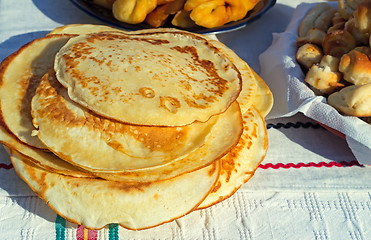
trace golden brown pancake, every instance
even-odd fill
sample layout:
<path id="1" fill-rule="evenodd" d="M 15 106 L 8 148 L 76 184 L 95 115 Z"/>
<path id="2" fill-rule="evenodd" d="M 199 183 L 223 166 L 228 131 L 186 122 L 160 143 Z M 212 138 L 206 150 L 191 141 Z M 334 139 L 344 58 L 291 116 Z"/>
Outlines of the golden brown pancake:
<path id="1" fill-rule="evenodd" d="M 217 183 L 212 191 L 199 207 L 200 208 L 205 208 L 215 204 L 231 196 L 245 183 L 254 175 L 255 171 L 260 163 L 264 158 L 266 154 L 268 146 L 268 138 L 265 123 L 263 118 L 257 110 L 253 106 L 243 115 L 244 125 L 244 129 L 241 137 L 237 145 L 226 155 L 221 160 L 221 173 Z"/>
<path id="2" fill-rule="evenodd" d="M 201 37 L 210 42 L 216 47 L 225 55 L 230 59 L 240 72 L 242 81 L 242 88 L 237 100 L 239 102 L 242 114 L 247 111 L 253 103 L 263 114 L 265 117 L 273 105 L 273 97 L 270 90 L 261 78 L 252 70 L 248 64 L 229 48 L 222 43 L 211 38 L 206 35 L 198 35 L 197 36 Z M 123 31 L 121 30 L 112 29 L 103 25 L 77 24 L 71 24 L 56 29 L 51 33 L 85 34 L 90 33 L 95 33 L 107 31 Z M 126 32 L 127 34 L 136 33 L 143 33 L 170 32 L 179 32 L 179 29 L 162 28 L 160 29 L 149 29 L 130 32 Z"/>
<path id="3" fill-rule="evenodd" d="M 42 151 L 38 149 L 29 146 L 19 141 L 16 137 L 1 126 L 0 127 L 0 143 L 7 147 L 8 150 L 13 154 L 17 156 L 21 156 L 28 161 L 43 169 L 61 174 L 66 175 L 77 177 L 93 177 L 95 176 L 75 167 L 49 152 Z"/>
<path id="4" fill-rule="evenodd" d="M 81 224 L 88 229 L 99 229 L 110 223 L 117 223 L 126 228 L 133 229 L 143 229 L 159 225 L 183 216 L 190 212 L 200 204 L 214 185 L 219 175 L 219 163 L 218 161 L 208 167 L 165 181 L 150 183 L 131 183 L 117 182 L 98 179 L 78 178 L 62 175 L 43 170 L 19 157 L 11 156 L 13 165 L 17 173 L 32 189 L 37 195 L 41 198 L 57 213 L 69 221 L 77 224 Z"/>
<path id="5" fill-rule="evenodd" d="M 274 100 L 273 97 L 272 92 L 264 81 L 256 72 L 251 69 L 256 80 L 257 84 L 257 92 L 254 97 L 254 100 L 253 105 L 260 113 L 265 118 L 272 108 Z"/>
<path id="6" fill-rule="evenodd" d="M 224 112 L 237 97 L 241 89 L 241 75 L 233 63 L 215 47 L 202 38 L 187 32 L 146 32 L 134 34 L 106 32 L 77 36 L 64 45 L 57 55 L 54 67 L 59 82 L 68 89 L 68 94 L 72 100 L 101 115 L 123 122 L 140 125 L 175 126 L 182 126 L 198 121 L 205 122 L 212 116 Z"/>
<path id="7" fill-rule="evenodd" d="M 68 40 L 72 35 L 53 35 L 37 39 L 23 46 L 19 50 L 8 57 L 0 64 L 0 109 L 2 117 L 6 126 L 18 139 L 27 144 L 36 148 L 45 149 L 45 146 L 35 137 L 31 136 L 31 133 L 34 129 L 30 112 L 30 107 L 31 99 L 42 76 L 53 66 L 55 54 Z"/>
<path id="8" fill-rule="evenodd" d="M 32 101 L 32 113 L 34 124 L 38 129 L 37 134 L 41 141 L 52 151 L 66 161 L 93 172 L 124 172 L 158 167 L 164 165 L 172 166 L 175 160 L 186 157 L 193 153 L 195 159 L 193 164 L 187 164 L 188 171 L 196 169 L 209 164 L 226 152 L 237 142 L 242 130 L 242 122 L 238 104 L 234 104 L 224 113 L 213 117 L 205 123 L 198 122 L 182 127 L 157 127 L 130 125 L 115 121 L 99 116 L 70 100 L 65 89 L 56 79 L 54 71 L 50 71 L 42 79 Z M 217 146 L 218 150 L 209 153 L 204 150 L 211 144 Z M 224 132 L 219 131 L 220 126 L 224 128 Z M 194 155 L 199 152 L 203 155 Z M 176 171 L 172 170 L 173 177 Z"/>
<path id="9" fill-rule="evenodd" d="M 84 24 L 67 24 L 69 25 L 65 25 L 56 28 L 47 35 L 56 34 L 85 34 L 101 32 L 110 31 L 115 31 L 126 32 L 126 31 L 108 26 L 104 25 Z"/>

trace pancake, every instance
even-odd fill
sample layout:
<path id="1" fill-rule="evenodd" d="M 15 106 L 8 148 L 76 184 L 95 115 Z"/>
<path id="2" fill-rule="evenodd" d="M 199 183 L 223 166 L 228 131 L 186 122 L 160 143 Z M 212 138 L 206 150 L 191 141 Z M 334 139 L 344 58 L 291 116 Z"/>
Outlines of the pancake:
<path id="1" fill-rule="evenodd" d="M 265 116 L 270 110 L 273 103 L 273 99 L 269 89 L 265 83 L 261 79 L 249 66 L 246 62 L 239 57 L 236 53 L 221 42 L 210 38 L 206 35 L 196 35 L 203 38 L 211 43 L 230 59 L 240 72 L 242 81 L 242 88 L 237 100 L 239 102 L 242 113 L 248 111 L 253 102 L 260 108 L 264 107 L 263 111 Z M 58 28 L 50 33 L 86 34 L 89 33 L 96 33 L 106 31 L 123 31 L 121 30 L 112 29 L 103 25 L 77 24 L 71 24 Z M 127 34 L 134 33 L 142 33 L 169 32 L 178 32 L 181 30 L 175 29 L 170 29 L 166 28 L 164 29 L 152 29 L 140 30 L 132 32 L 126 32 Z"/>
<path id="2" fill-rule="evenodd" d="M 214 185 L 219 175 L 219 161 L 207 167 L 194 172 L 177 177 L 170 180 L 145 184 L 138 184 L 110 181 L 98 179 L 78 178 L 62 175 L 46 171 L 31 164 L 19 157 L 12 156 L 11 158 L 14 167 L 17 173 L 32 189 L 37 195 L 41 198 L 57 213 L 72 223 L 80 224 L 89 229 L 99 229 L 110 223 L 117 223 L 126 228 L 135 230 L 149 228 L 175 219 L 181 217 L 190 212 L 199 205 L 207 195 Z"/>
<path id="3" fill-rule="evenodd" d="M 226 155 L 221 160 L 221 171 L 219 179 L 214 188 L 211 192 L 198 208 L 206 208 L 217 203 L 222 201 L 231 196 L 245 183 L 253 176 L 257 168 L 266 155 L 268 144 L 268 138 L 264 120 L 258 111 L 253 106 L 243 115 L 244 125 L 244 129 L 241 137 L 237 145 Z"/>
<path id="4" fill-rule="evenodd" d="M 231 49 L 226 46 L 222 43 L 218 41 L 210 39 L 209 41 L 214 45 L 230 59 L 240 72 L 242 81 L 242 88 L 240 93 L 237 99 L 238 103 L 240 104 L 241 112 L 244 113 L 248 111 L 254 101 L 256 93 L 258 89 L 257 81 L 254 76 L 253 72 L 247 63 L 243 60 Z"/>
<path id="5" fill-rule="evenodd" d="M 7 147 L 8 150 L 13 154 L 17 156 L 21 156 L 28 161 L 43 169 L 61 174 L 66 175 L 77 177 L 89 177 L 93 178 L 93 175 L 75 167 L 59 158 L 52 153 L 39 150 L 40 149 L 33 148 L 21 142 L 12 134 L 8 132 L 0 125 L 0 143 Z"/>
<path id="6" fill-rule="evenodd" d="M 95 114 L 70 100 L 67 94 L 67 90 L 56 80 L 54 71 L 50 70 L 42 79 L 32 100 L 32 110 L 33 122 L 39 130 L 35 132 L 41 141 L 54 153 L 72 164 L 93 172 L 122 172 L 140 169 L 146 169 L 172 163 L 176 159 L 183 158 L 194 152 L 198 153 L 200 148 L 204 149 L 212 144 L 217 146 L 219 150 L 209 154 L 210 158 L 201 158 L 206 154 L 201 151 L 202 155 L 194 156 L 201 159 L 193 161 L 199 164 L 194 169 L 209 164 L 230 148 L 237 142 L 242 130 L 242 122 L 238 106 L 231 107 L 224 113 L 214 117 L 205 123 L 198 122 L 182 127 L 157 127 L 130 125 L 108 119 Z M 218 126 L 222 126 L 227 130 L 222 133 L 218 131 Z"/>
<path id="7" fill-rule="evenodd" d="M 34 129 L 30 112 L 30 108 L 31 99 L 39 82 L 41 77 L 53 66 L 54 58 L 56 53 L 68 40 L 72 35 L 52 35 L 46 37 L 37 39 L 23 46 L 17 51 L 4 59 L 0 66 L 0 113 L 7 128 L 22 142 L 31 146 L 41 149 L 46 149 L 44 145 L 35 137 L 31 136 L 31 133 Z"/>
<path id="8" fill-rule="evenodd" d="M 219 114 L 225 111 L 238 96 L 241 89 L 241 75 L 232 62 L 215 47 L 202 38 L 188 32 L 167 32 L 155 32 L 131 34 L 108 32 L 81 35 L 70 40 L 59 52 L 56 56 L 54 68 L 59 82 L 68 89 L 68 94 L 72 100 L 100 115 L 123 122 L 140 125 L 165 126 L 183 126 L 198 121 L 205 122 L 212 116 Z"/>
<path id="9" fill-rule="evenodd" d="M 127 181 L 150 182 L 157 181 L 165 179 L 169 179 L 179 175 L 191 172 L 204 167 L 218 160 L 229 152 L 237 143 L 242 132 L 242 120 L 239 109 L 239 105 L 236 101 L 228 110 L 228 111 L 220 116 L 217 122 L 213 127 L 212 131 L 203 145 L 199 148 L 189 154 L 162 165 L 140 169 L 111 172 L 103 171 L 92 171 L 91 173 L 99 177 L 110 180 L 119 181 Z"/>
<path id="10" fill-rule="evenodd" d="M 253 105 L 260 113 L 263 117 L 267 116 L 267 115 L 270 111 L 272 108 L 274 100 L 273 97 L 272 92 L 264 81 L 256 72 L 251 69 L 256 80 L 257 84 L 257 92 L 254 97 L 254 100 Z"/>
<path id="11" fill-rule="evenodd" d="M 56 28 L 51 31 L 48 35 L 57 34 L 85 34 L 101 32 L 108 31 L 115 31 L 126 32 L 126 31 L 104 25 L 84 24 L 67 24 L 69 25 L 64 25 Z"/>

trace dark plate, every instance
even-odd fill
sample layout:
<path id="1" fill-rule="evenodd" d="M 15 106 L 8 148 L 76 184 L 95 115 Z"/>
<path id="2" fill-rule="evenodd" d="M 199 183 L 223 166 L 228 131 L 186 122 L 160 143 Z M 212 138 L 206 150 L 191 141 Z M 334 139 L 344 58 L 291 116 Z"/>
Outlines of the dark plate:
<path id="1" fill-rule="evenodd" d="M 220 33 L 232 31 L 239 29 L 258 19 L 260 17 L 272 7 L 276 4 L 276 0 L 261 0 L 255 7 L 255 8 L 248 12 L 247 16 L 244 19 L 226 24 L 220 27 L 213 28 L 207 29 L 209 28 L 198 27 L 190 28 L 185 30 L 197 33 L 205 34 L 208 33 Z M 150 25 L 144 23 L 136 24 L 129 24 L 116 20 L 113 16 L 112 11 L 96 5 L 91 3 L 91 0 L 71 0 L 75 5 L 90 15 L 102 21 L 107 24 L 127 30 L 138 30 L 152 28 Z M 164 27 L 174 27 L 172 24 L 163 26 Z"/>

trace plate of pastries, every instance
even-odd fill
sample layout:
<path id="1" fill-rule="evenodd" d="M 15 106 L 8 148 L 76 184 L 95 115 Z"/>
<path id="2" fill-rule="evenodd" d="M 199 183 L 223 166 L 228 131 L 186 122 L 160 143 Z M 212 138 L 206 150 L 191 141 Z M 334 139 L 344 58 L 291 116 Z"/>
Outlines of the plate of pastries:
<path id="1" fill-rule="evenodd" d="M 276 0 L 179 0 L 71 0 L 74 4 L 87 13 L 107 24 L 127 30 L 135 30 L 164 27 L 169 28 L 176 28 L 199 33 L 216 33 L 232 31 L 239 29 L 254 21 L 270 9 L 276 2 Z"/>
<path id="2" fill-rule="evenodd" d="M 327 103 L 333 107 L 341 114 L 345 116 L 355 116 L 371 124 L 371 50 L 370 46 L 371 20 L 371 1 L 353 0 L 339 0 L 336 7 L 327 3 L 320 3 L 316 5 L 309 11 L 300 24 L 298 31 L 296 58 L 302 69 L 305 75 L 305 83 L 313 90 L 316 95 L 324 96 L 327 100 Z"/>

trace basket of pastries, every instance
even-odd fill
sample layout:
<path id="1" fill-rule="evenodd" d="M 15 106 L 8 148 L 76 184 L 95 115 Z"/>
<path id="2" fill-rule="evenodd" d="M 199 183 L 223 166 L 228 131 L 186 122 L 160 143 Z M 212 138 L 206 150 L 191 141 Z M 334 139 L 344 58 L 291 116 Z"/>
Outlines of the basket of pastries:
<path id="1" fill-rule="evenodd" d="M 371 43 L 370 39 L 371 29 L 371 1 L 367 0 L 339 0 L 337 8 L 332 6 L 327 3 L 320 3 L 314 6 L 303 19 L 300 24 L 298 33 L 296 59 L 301 66 L 305 75 L 305 83 L 318 95 L 323 96 L 327 99 L 327 103 L 336 109 L 342 114 L 346 116 L 355 116 L 371 124 Z"/>

